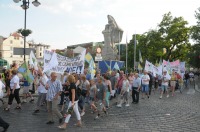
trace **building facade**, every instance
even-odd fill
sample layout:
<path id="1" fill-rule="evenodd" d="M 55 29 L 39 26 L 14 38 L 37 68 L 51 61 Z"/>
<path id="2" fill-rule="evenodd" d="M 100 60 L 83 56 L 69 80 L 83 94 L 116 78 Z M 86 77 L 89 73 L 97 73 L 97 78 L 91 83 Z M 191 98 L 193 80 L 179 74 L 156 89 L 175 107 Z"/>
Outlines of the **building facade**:
<path id="1" fill-rule="evenodd" d="M 23 55 L 14 55 L 14 52 L 13 51 L 15 47 L 18 48 L 24 48 L 24 41 L 23 36 L 22 36 L 19 34 L 15 32 L 15 33 L 10 34 L 10 36 L 6 38 L 2 37 L 2 41 L 0 41 L 0 58 L 6 60 L 9 64 L 13 64 L 11 63 L 15 62 L 19 64 L 23 63 L 23 59 L 24 59 Z M 29 48 L 29 44 L 27 42 L 26 44 L 26 48 Z M 28 57 L 30 56 L 26 55 L 26 59 L 30 58 Z"/>
<path id="2" fill-rule="evenodd" d="M 51 49 L 50 45 L 40 44 L 42 43 L 36 44 L 29 42 L 29 48 L 34 48 L 35 50 L 35 55 L 37 59 L 42 59 L 44 55 L 43 52 L 44 54 L 44 50 L 51 50 Z"/>
<path id="3" fill-rule="evenodd" d="M 14 48 L 24 48 L 24 40 L 23 35 L 22 37 L 19 33 L 13 32 L 15 33 L 10 34 L 10 36 L 6 38 L 1 36 L 0 37 L 0 58 L 5 60 L 10 64 L 14 63 L 14 62 L 18 64 L 22 64 L 24 61 L 24 55 L 14 55 Z M 36 44 L 29 42 L 26 43 L 26 48 L 33 48 L 35 52 L 35 55 L 37 59 L 41 59 L 42 61 L 43 56 L 43 52 L 45 49 L 50 50 L 50 45 L 40 44 Z M 26 61 L 29 61 L 29 55 L 26 55 Z"/>

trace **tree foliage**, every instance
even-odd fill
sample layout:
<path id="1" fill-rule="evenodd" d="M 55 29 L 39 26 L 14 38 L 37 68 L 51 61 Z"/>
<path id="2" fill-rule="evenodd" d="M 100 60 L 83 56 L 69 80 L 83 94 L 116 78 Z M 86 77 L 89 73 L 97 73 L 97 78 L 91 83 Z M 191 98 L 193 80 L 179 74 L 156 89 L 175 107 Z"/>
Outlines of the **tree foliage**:
<path id="1" fill-rule="evenodd" d="M 30 29 L 18 29 L 18 31 L 17 32 L 21 34 L 21 35 L 25 37 L 29 36 L 32 32 Z"/>
<path id="2" fill-rule="evenodd" d="M 199 68 L 200 68 L 200 9 L 199 7 L 197 11 L 195 11 L 195 16 L 197 20 L 197 24 L 192 27 L 191 32 L 191 37 L 194 41 L 195 43 L 196 44 L 192 45 L 191 51 L 192 52 L 188 53 L 189 63 L 192 67 Z"/>
<path id="3" fill-rule="evenodd" d="M 159 62 L 160 58 L 171 61 L 179 59 L 179 60 L 183 61 L 187 61 L 187 54 L 191 49 L 191 45 L 189 42 L 190 32 L 191 28 L 188 26 L 188 22 L 181 17 L 173 17 L 171 13 L 170 12 L 168 13 L 163 15 L 163 17 L 161 21 L 158 25 L 156 29 L 152 29 L 142 34 L 137 34 L 136 36 L 137 42 L 136 61 L 140 61 L 139 60 L 138 54 L 140 49 L 144 61 L 147 60 L 153 63 Z M 129 67 L 133 67 L 134 49 L 134 41 L 135 43 L 134 36 L 128 45 L 128 63 Z M 163 52 L 163 49 L 166 49 L 166 53 Z M 144 67 L 144 62 L 143 65 Z"/>

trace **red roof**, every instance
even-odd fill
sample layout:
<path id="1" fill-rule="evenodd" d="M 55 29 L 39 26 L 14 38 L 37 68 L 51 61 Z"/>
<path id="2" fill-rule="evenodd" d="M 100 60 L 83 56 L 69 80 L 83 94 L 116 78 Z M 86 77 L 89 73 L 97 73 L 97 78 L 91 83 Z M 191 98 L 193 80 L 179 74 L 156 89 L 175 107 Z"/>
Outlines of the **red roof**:
<path id="1" fill-rule="evenodd" d="M 12 34 L 11 35 L 11 36 L 16 37 L 22 37 L 19 33 L 15 32 Z"/>

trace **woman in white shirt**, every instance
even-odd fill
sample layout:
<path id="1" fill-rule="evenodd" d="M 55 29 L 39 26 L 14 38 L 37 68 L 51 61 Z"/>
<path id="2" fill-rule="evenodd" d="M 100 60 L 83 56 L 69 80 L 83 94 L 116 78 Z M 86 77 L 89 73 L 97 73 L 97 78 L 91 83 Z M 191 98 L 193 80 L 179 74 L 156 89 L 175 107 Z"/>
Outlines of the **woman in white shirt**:
<path id="1" fill-rule="evenodd" d="M 124 106 L 128 106 L 126 107 L 130 106 L 128 100 L 129 86 L 129 82 L 127 77 L 124 73 L 123 78 L 122 89 L 120 95 L 121 95 L 121 99 L 119 104 L 116 106 L 121 108 L 122 106 L 123 100 L 127 101 L 126 102 L 126 105 Z"/>
<path id="2" fill-rule="evenodd" d="M 3 88 L 4 90 L 5 86 L 1 79 L 2 79 L 1 73 L 0 76 L 0 100 L 2 103 L 3 105 L 4 103 L 3 99 L 4 93 Z"/>
<path id="3" fill-rule="evenodd" d="M 21 109 L 21 103 L 19 95 L 20 87 L 19 83 L 20 81 L 19 77 L 17 75 L 17 70 L 12 70 L 12 78 L 10 82 L 10 87 L 11 91 L 9 96 L 8 105 L 4 110 L 7 111 L 9 111 L 10 107 L 12 104 L 14 97 L 17 103 L 17 105 L 16 109 Z"/>

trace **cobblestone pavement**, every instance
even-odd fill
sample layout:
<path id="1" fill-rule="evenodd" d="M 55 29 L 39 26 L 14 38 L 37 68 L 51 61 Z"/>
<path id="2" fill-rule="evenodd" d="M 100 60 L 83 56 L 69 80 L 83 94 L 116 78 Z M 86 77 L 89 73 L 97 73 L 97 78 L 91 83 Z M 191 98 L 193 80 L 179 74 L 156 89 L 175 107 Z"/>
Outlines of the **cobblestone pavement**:
<path id="1" fill-rule="evenodd" d="M 103 116 L 98 120 L 94 120 L 95 114 L 91 114 L 89 109 L 87 109 L 86 114 L 82 119 L 83 125 L 81 128 L 78 128 L 73 125 L 76 121 L 75 115 L 72 115 L 69 125 L 67 129 L 62 131 L 79 132 L 92 132 L 96 131 L 103 132 L 200 132 L 200 93 L 195 91 L 193 87 L 184 90 L 182 94 L 178 91 L 177 91 L 174 97 L 170 97 L 168 98 L 164 97 L 161 99 L 159 99 L 159 92 L 157 91 L 150 96 L 150 99 L 140 99 L 139 104 L 132 104 L 128 107 L 117 108 L 115 105 L 115 100 L 112 101 L 112 106 L 109 110 L 108 116 Z M 55 118 L 55 124 L 51 125 L 46 125 L 47 119 L 47 114 L 44 108 L 36 115 L 32 115 L 34 108 L 35 103 L 27 103 L 22 105 L 22 110 L 14 110 L 16 103 L 14 103 L 10 111 L 11 112 L 7 112 L 3 111 L 1 106 L 0 114 L 3 119 L 10 123 L 10 127 L 7 132 L 50 132 L 61 131 L 57 129 L 59 119 Z M 0 131 L 2 130 L 0 127 Z"/>

